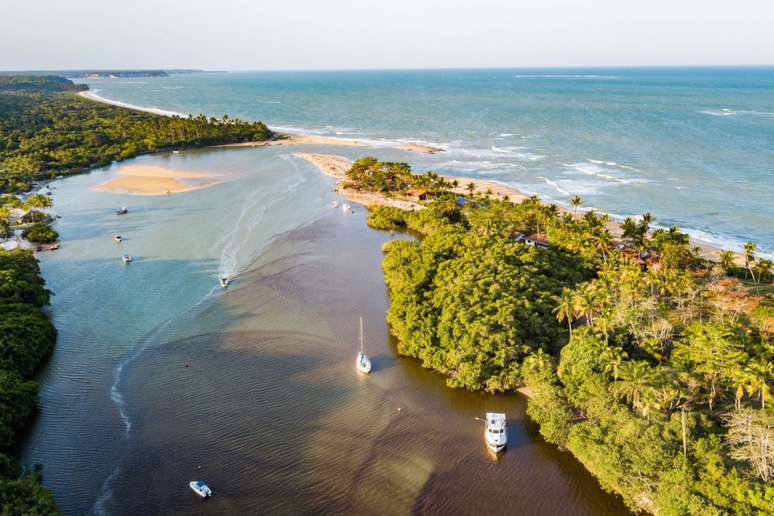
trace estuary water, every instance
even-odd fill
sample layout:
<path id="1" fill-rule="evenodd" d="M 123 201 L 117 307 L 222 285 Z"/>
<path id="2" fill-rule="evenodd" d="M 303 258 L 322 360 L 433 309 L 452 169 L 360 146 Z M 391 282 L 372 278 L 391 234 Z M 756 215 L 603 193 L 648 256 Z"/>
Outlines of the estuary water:
<path id="1" fill-rule="evenodd" d="M 44 464 L 44 478 L 65 514 L 331 514 L 352 513 L 626 514 L 620 499 L 605 493 L 576 460 L 542 441 L 524 413 L 525 402 L 516 395 L 493 396 L 446 389 L 442 378 L 420 367 L 416 361 L 397 356 L 383 317 L 388 306 L 381 268 L 381 246 L 391 238 L 407 238 L 367 228 L 362 207 L 349 216 L 330 206 L 336 198 L 332 181 L 284 147 L 197 150 L 144 157 L 52 183 L 62 249 L 40 256 L 44 277 L 55 294 L 50 310 L 60 335 L 54 354 L 41 374 L 40 414 L 21 450 L 24 464 Z M 93 191 L 94 186 L 114 178 L 121 166 L 139 164 L 218 174 L 228 180 L 213 187 L 176 195 L 145 197 Z M 508 413 L 509 449 L 496 461 L 483 446 L 483 425 L 474 419 L 489 410 Z M 354 369 L 359 317 L 365 318 L 366 347 L 375 369 L 367 378 Z M 189 480 L 207 480 L 216 496 L 203 502 L 188 487 Z M 227 291 L 216 285 L 221 275 L 236 278 Z M 407 152 L 384 151 L 395 159 L 408 159 Z M 129 266 L 120 263 L 123 252 L 136 258 Z M 356 158 L 362 148 L 336 151 Z M 324 147 L 306 146 L 296 150 L 326 152 Z M 123 217 L 114 212 L 121 205 L 130 209 Z M 126 237 L 122 244 L 112 240 L 115 233 Z"/>
<path id="2" fill-rule="evenodd" d="M 728 68 L 654 68 L 538 69 L 205 73 L 158 78 L 106 79 L 87 82 L 102 97 L 169 112 L 221 114 L 262 120 L 274 128 L 345 137 L 366 138 L 382 148 L 413 140 L 443 147 L 448 151 L 431 156 L 414 154 L 404 158 L 416 167 L 452 175 L 486 177 L 563 204 L 573 195 L 583 196 L 586 205 L 623 217 L 650 211 L 661 226 L 679 225 L 706 243 L 734 249 L 751 238 L 769 256 L 774 250 L 774 67 Z"/>

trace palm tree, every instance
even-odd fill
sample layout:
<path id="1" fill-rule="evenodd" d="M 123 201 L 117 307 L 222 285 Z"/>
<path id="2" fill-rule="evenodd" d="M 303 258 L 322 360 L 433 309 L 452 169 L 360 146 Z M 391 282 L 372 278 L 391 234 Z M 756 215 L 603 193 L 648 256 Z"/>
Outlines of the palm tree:
<path id="1" fill-rule="evenodd" d="M 570 202 L 573 208 L 574 213 L 578 214 L 577 213 L 577 208 L 578 208 L 582 205 L 583 201 L 583 199 L 578 195 L 574 195 L 576 196 L 571 197 Z"/>
<path id="2" fill-rule="evenodd" d="M 770 396 L 770 389 L 767 383 L 768 379 L 774 377 L 774 365 L 769 361 L 760 360 L 749 364 L 745 371 L 747 379 L 746 388 L 750 396 L 759 395 L 762 410 L 765 409 L 765 399 Z"/>
<path id="3" fill-rule="evenodd" d="M 476 186 L 474 182 L 471 182 L 466 185 L 466 188 L 472 196 L 476 189 Z"/>
<path id="4" fill-rule="evenodd" d="M 757 248 L 756 244 L 749 240 L 743 247 L 744 250 L 745 266 L 750 273 L 752 277 L 753 281 L 755 281 L 754 271 L 753 273 L 752 265 L 755 260 L 755 252 Z"/>
<path id="5" fill-rule="evenodd" d="M 619 346 L 615 346 L 613 347 L 607 347 L 602 354 L 602 359 L 605 363 L 604 372 L 610 372 L 613 374 L 614 381 L 618 381 L 621 366 L 628 354 Z"/>
<path id="6" fill-rule="evenodd" d="M 557 302 L 557 306 L 552 310 L 556 314 L 556 318 L 559 322 L 566 320 L 567 322 L 570 338 L 572 338 L 572 324 L 577 314 L 576 298 L 572 290 L 568 288 L 564 288 L 560 296 L 554 296 L 554 300 Z"/>
<path id="7" fill-rule="evenodd" d="M 620 368 L 620 379 L 609 386 L 611 391 L 616 396 L 625 398 L 636 409 L 641 410 L 643 406 L 642 401 L 643 394 L 649 393 L 656 384 L 654 371 L 646 361 L 638 360 L 636 361 L 624 361 Z"/>
<path id="8" fill-rule="evenodd" d="M 765 277 L 770 277 L 772 269 L 774 262 L 769 259 L 759 259 L 757 268 L 758 272 L 758 283 Z"/>
<path id="9" fill-rule="evenodd" d="M 728 272 L 733 268 L 736 256 L 735 252 L 731 250 L 723 250 L 719 255 L 720 264 L 724 271 Z"/>
<path id="10" fill-rule="evenodd" d="M 532 353 L 525 358 L 522 367 L 526 377 L 533 379 L 550 380 L 553 370 L 553 362 L 552 357 L 539 348 L 536 352 Z"/>
<path id="11" fill-rule="evenodd" d="M 598 298 L 597 294 L 593 286 L 587 283 L 575 293 L 575 304 L 579 312 L 583 314 L 587 317 L 587 325 L 593 324 L 593 313 L 597 306 Z"/>

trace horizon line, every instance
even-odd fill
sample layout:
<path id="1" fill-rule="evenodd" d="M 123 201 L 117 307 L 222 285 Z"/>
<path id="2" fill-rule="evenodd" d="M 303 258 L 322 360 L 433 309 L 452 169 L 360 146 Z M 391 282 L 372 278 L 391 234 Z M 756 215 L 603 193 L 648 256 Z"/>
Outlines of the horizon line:
<path id="1" fill-rule="evenodd" d="M 361 68 L 225 68 L 215 69 L 188 67 L 131 67 L 127 68 L 117 67 L 83 67 L 69 68 L 63 67 L 53 68 L 9 69 L 0 68 L 0 73 L 51 72 L 107 72 L 114 71 L 119 72 L 140 71 L 155 72 L 159 71 L 172 72 L 176 71 L 187 72 L 220 73 L 263 72 L 341 72 L 374 71 L 430 71 L 491 70 L 555 70 L 570 69 L 574 70 L 587 69 L 675 69 L 730 68 L 774 68 L 774 62 L 770 63 L 752 64 L 684 64 L 662 65 L 658 64 L 640 65 L 581 65 L 573 66 L 569 65 L 551 66 L 485 66 L 481 67 L 469 66 L 431 67 L 383 67 Z"/>

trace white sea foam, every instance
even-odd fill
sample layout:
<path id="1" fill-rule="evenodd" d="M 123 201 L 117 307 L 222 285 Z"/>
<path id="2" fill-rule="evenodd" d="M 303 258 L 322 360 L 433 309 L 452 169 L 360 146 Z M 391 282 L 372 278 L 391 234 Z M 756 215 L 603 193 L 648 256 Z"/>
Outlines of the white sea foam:
<path id="1" fill-rule="evenodd" d="M 724 117 L 733 116 L 747 116 L 770 117 L 774 117 L 774 112 L 750 110 L 738 110 L 727 108 L 720 109 L 710 109 L 698 111 L 699 113 L 714 116 Z"/>
<path id="2" fill-rule="evenodd" d="M 513 77 L 519 79 L 539 78 L 554 79 L 594 79 L 615 80 L 623 78 L 619 76 L 607 75 L 583 74 L 520 74 Z"/>
<path id="3" fill-rule="evenodd" d="M 544 159 L 546 156 L 528 152 L 522 152 L 528 147 L 520 146 L 512 146 L 502 147 L 492 146 L 491 149 L 494 152 L 510 156 L 523 161 L 538 161 Z"/>
<path id="4" fill-rule="evenodd" d="M 605 165 L 622 169 L 634 171 L 640 171 L 636 168 L 631 166 L 618 163 L 613 161 L 609 161 L 589 159 L 588 162 L 599 165 Z"/>

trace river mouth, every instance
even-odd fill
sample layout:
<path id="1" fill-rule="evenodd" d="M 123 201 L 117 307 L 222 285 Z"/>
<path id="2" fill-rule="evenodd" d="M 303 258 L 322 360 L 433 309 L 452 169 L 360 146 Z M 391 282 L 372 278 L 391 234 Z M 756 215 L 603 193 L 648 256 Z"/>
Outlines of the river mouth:
<path id="1" fill-rule="evenodd" d="M 381 267 L 383 243 L 395 238 L 411 238 L 368 229 L 365 209 L 356 205 L 354 215 L 331 207 L 335 197 L 332 180 L 282 148 L 204 150 L 139 158 L 138 163 L 191 170 L 217 170 L 230 173 L 231 181 L 202 190 L 161 197 L 128 196 L 91 190 L 113 172 L 113 168 L 57 181 L 54 198 L 63 245 L 59 252 L 40 255 L 47 286 L 56 293 L 50 310 L 60 335 L 54 354 L 38 378 L 42 384 L 39 416 L 21 454 L 26 465 L 44 464 L 44 479 L 65 514 L 175 514 L 418 513 L 622 514 L 627 512 L 619 498 L 605 494 L 577 461 L 542 441 L 524 414 L 525 403 L 518 395 L 488 395 L 448 389 L 440 376 L 421 368 L 417 361 L 398 356 L 384 319 L 388 304 Z M 474 419 L 488 411 L 505 411 L 509 421 L 509 448 L 495 461 L 484 445 L 482 424 Z M 374 364 L 368 377 L 355 370 L 359 316 L 365 323 L 366 349 Z M 194 479 L 206 480 L 216 495 L 203 502 L 187 486 Z M 217 283 L 223 274 L 234 280 L 225 291 Z M 124 251 L 136 256 L 131 266 L 120 263 Z M 128 205 L 129 214 L 117 218 L 115 207 Z M 123 243 L 113 241 L 118 232 L 127 238 Z"/>
<path id="2" fill-rule="evenodd" d="M 363 209 L 353 216 L 335 211 L 314 223 L 278 237 L 234 287 L 190 321 L 186 333 L 202 333 L 149 348 L 128 366 L 122 388 L 133 426 L 128 448 L 110 485 L 107 512 L 156 514 L 239 513 L 379 513 L 389 507 L 390 513 L 509 513 L 618 514 L 626 512 L 619 500 L 604 494 L 577 462 L 542 442 L 526 420 L 524 400 L 514 395 L 487 395 L 447 389 L 440 377 L 420 368 L 416 361 L 397 356 L 383 317 L 388 305 L 380 265 L 382 244 L 394 236 L 366 228 Z M 504 411 L 509 417 L 509 448 L 497 459 L 484 446 L 482 424 L 474 419 L 487 411 Z M 366 377 L 355 370 L 359 316 L 365 318 L 366 349 L 373 359 L 374 371 Z M 208 482 L 217 495 L 204 503 L 187 489 L 187 481 L 200 478 Z M 215 321 L 223 323 L 218 333 L 205 332 Z M 137 497 L 138 481 L 142 483 L 142 495 Z"/>

